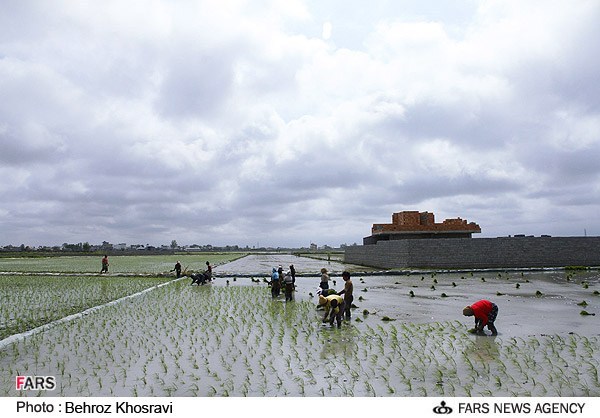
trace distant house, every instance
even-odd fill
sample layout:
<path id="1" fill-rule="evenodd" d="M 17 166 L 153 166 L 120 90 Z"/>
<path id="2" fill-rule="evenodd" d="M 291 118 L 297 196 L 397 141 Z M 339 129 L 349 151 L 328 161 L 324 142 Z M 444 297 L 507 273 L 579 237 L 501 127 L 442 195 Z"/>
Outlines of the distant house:
<path id="1" fill-rule="evenodd" d="M 100 249 L 103 250 L 112 250 L 114 245 L 106 241 L 103 241 L 101 246 Z"/>

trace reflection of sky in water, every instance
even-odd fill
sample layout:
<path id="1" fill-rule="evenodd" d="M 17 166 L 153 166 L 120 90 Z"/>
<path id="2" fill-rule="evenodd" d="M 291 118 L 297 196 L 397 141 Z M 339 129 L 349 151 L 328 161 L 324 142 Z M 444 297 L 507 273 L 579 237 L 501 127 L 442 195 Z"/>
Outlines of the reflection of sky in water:
<path id="1" fill-rule="evenodd" d="M 347 269 L 351 271 L 354 288 L 354 303 L 359 309 L 353 309 L 353 318 L 360 318 L 372 322 L 387 316 L 398 321 L 417 323 L 452 321 L 459 320 L 466 330 L 473 327 L 473 319 L 462 316 L 463 307 L 479 299 L 488 299 L 498 304 L 500 310 L 496 325 L 500 338 L 557 333 L 575 332 L 582 335 L 597 335 L 597 320 L 600 310 L 600 297 L 593 294 L 593 290 L 600 290 L 600 276 L 598 271 L 591 271 L 572 273 L 561 271 L 502 272 L 494 271 L 476 271 L 472 274 L 461 272 L 440 272 L 436 274 L 418 272 L 408 275 L 373 275 L 355 272 L 352 265 L 283 254 L 262 254 L 249 256 L 215 267 L 216 286 L 225 285 L 224 275 L 239 276 L 235 282 L 230 278 L 230 285 L 265 286 L 272 269 L 280 264 L 286 269 L 293 263 L 298 273 L 294 298 L 299 301 L 307 300 L 317 305 L 316 291 L 319 284 L 320 269 L 324 267 L 328 269 L 331 278 L 330 287 L 338 291 L 343 289 L 342 271 Z M 581 309 L 598 314 L 594 316 L 580 316 Z M 364 318 L 362 313 L 365 309 L 370 312 L 369 318 Z M 256 283 L 242 275 L 255 276 Z M 583 300 L 588 304 L 585 308 L 577 305 Z M 583 282 L 589 283 L 589 288 L 582 287 Z M 538 289 L 543 296 L 535 296 Z"/>
<path id="2" fill-rule="evenodd" d="M 483 336 L 475 336 L 473 342 L 472 346 L 467 346 L 467 350 L 466 355 L 476 356 L 479 360 L 484 361 L 490 361 L 499 358 L 498 345 L 495 337 Z"/>
<path id="3" fill-rule="evenodd" d="M 273 267 L 277 268 L 280 264 L 286 272 L 292 263 L 298 274 L 319 274 L 322 267 L 326 268 L 330 273 L 339 274 L 348 267 L 342 263 L 331 261 L 314 259 L 286 254 L 262 254 L 260 255 L 250 255 L 220 266 L 215 267 L 215 273 L 220 274 L 245 274 L 270 275 Z"/>
<path id="4" fill-rule="evenodd" d="M 350 330 L 349 326 L 345 326 L 343 332 L 337 329 L 337 325 L 332 327 L 328 324 L 323 324 L 319 334 L 319 339 L 323 345 L 320 355 L 321 360 L 325 361 L 329 361 L 333 360 L 340 361 L 345 357 L 354 356 L 357 351 L 357 343 L 354 330 Z"/>

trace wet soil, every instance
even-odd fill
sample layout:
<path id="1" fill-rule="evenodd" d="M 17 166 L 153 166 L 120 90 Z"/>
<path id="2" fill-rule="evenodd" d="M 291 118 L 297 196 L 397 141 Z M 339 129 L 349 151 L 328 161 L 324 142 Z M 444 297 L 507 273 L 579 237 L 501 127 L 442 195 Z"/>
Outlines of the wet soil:
<path id="1" fill-rule="evenodd" d="M 372 272 L 360 273 L 361 267 L 335 262 L 330 262 L 289 255 L 251 255 L 215 268 L 215 275 L 237 277 L 234 283 L 232 278 L 218 278 L 214 284 L 218 286 L 227 284 L 227 279 L 231 285 L 257 285 L 247 277 L 262 281 L 268 278 L 272 268 L 281 265 L 286 270 L 291 263 L 299 274 L 296 283 L 296 298 L 317 301 L 316 292 L 320 279 L 320 268 L 327 268 L 331 278 L 330 287 L 342 291 L 344 284 L 340 274 L 345 270 L 351 271 L 354 290 L 355 317 L 361 317 L 365 309 L 376 319 L 386 317 L 394 320 L 424 323 L 429 322 L 459 320 L 470 327 L 473 319 L 462 316 L 462 308 L 480 299 L 487 299 L 499 305 L 499 313 L 496 323 L 499 333 L 505 336 L 520 336 L 574 332 L 585 335 L 600 335 L 600 295 L 593 292 L 600 291 L 600 271 L 571 272 L 563 270 L 530 271 L 526 270 L 497 271 L 447 272 L 413 271 L 408 274 L 387 275 Z M 591 315 L 580 315 L 583 310 Z"/>
<path id="2" fill-rule="evenodd" d="M 359 274 L 360 267 L 287 255 L 252 255 L 214 268 L 215 282 L 202 286 L 191 286 L 189 278 L 177 279 L 161 287 L 22 338 L 0 349 L 0 396 L 600 396 L 600 339 L 599 335 L 600 297 L 594 292 L 600 288 L 598 271 L 570 273 L 564 271 L 526 272 L 414 272 L 403 274 Z M 322 266 L 331 272 L 331 288 L 343 289 L 342 270 L 353 271 L 354 305 L 351 321 L 344 321 L 340 329 L 321 323 L 322 312 L 316 309 L 316 292 Z M 499 305 L 498 337 L 482 337 L 469 334 L 473 319 L 461 315 L 463 307 L 483 297 Z M 286 303 L 283 296 L 273 299 L 266 281 L 273 267 L 281 264 L 285 269 L 293 263 L 298 273 L 294 301 Z M 14 383 L 15 374 L 56 376 L 58 387 L 54 392 L 15 392 Z"/>

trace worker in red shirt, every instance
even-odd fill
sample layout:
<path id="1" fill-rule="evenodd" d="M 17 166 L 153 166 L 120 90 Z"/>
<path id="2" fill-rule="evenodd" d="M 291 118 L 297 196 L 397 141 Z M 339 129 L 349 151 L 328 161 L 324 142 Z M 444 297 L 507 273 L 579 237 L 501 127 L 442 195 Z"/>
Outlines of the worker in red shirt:
<path id="1" fill-rule="evenodd" d="M 101 261 L 102 267 L 100 273 L 108 273 L 109 265 L 108 256 L 106 255 L 105 254 Z"/>
<path id="2" fill-rule="evenodd" d="M 468 316 L 475 316 L 475 328 L 469 331 L 481 335 L 486 335 L 482 329 L 487 325 L 488 329 L 492 332 L 492 336 L 497 336 L 497 330 L 494 323 L 498 313 L 498 306 L 488 300 L 480 300 L 464 308 L 463 311 L 463 315 Z"/>

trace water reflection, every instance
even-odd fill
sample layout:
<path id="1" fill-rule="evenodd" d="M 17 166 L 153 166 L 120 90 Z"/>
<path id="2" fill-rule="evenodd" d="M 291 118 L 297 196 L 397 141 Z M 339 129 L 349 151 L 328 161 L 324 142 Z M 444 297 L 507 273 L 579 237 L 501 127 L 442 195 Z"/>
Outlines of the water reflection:
<path id="1" fill-rule="evenodd" d="M 339 329 L 335 326 L 332 327 L 328 324 L 323 325 L 319 331 L 319 338 L 322 344 L 322 349 L 320 355 L 320 359 L 324 361 L 339 358 L 345 358 L 352 357 L 357 353 L 358 349 L 356 338 L 357 331 L 354 327 L 346 322 L 345 321 L 341 329 Z"/>
<path id="2" fill-rule="evenodd" d="M 471 344 L 466 345 L 465 354 L 480 361 L 485 362 L 494 360 L 498 359 L 499 355 L 499 351 L 497 341 L 496 342 L 497 336 L 481 336 L 477 335 Z"/>

